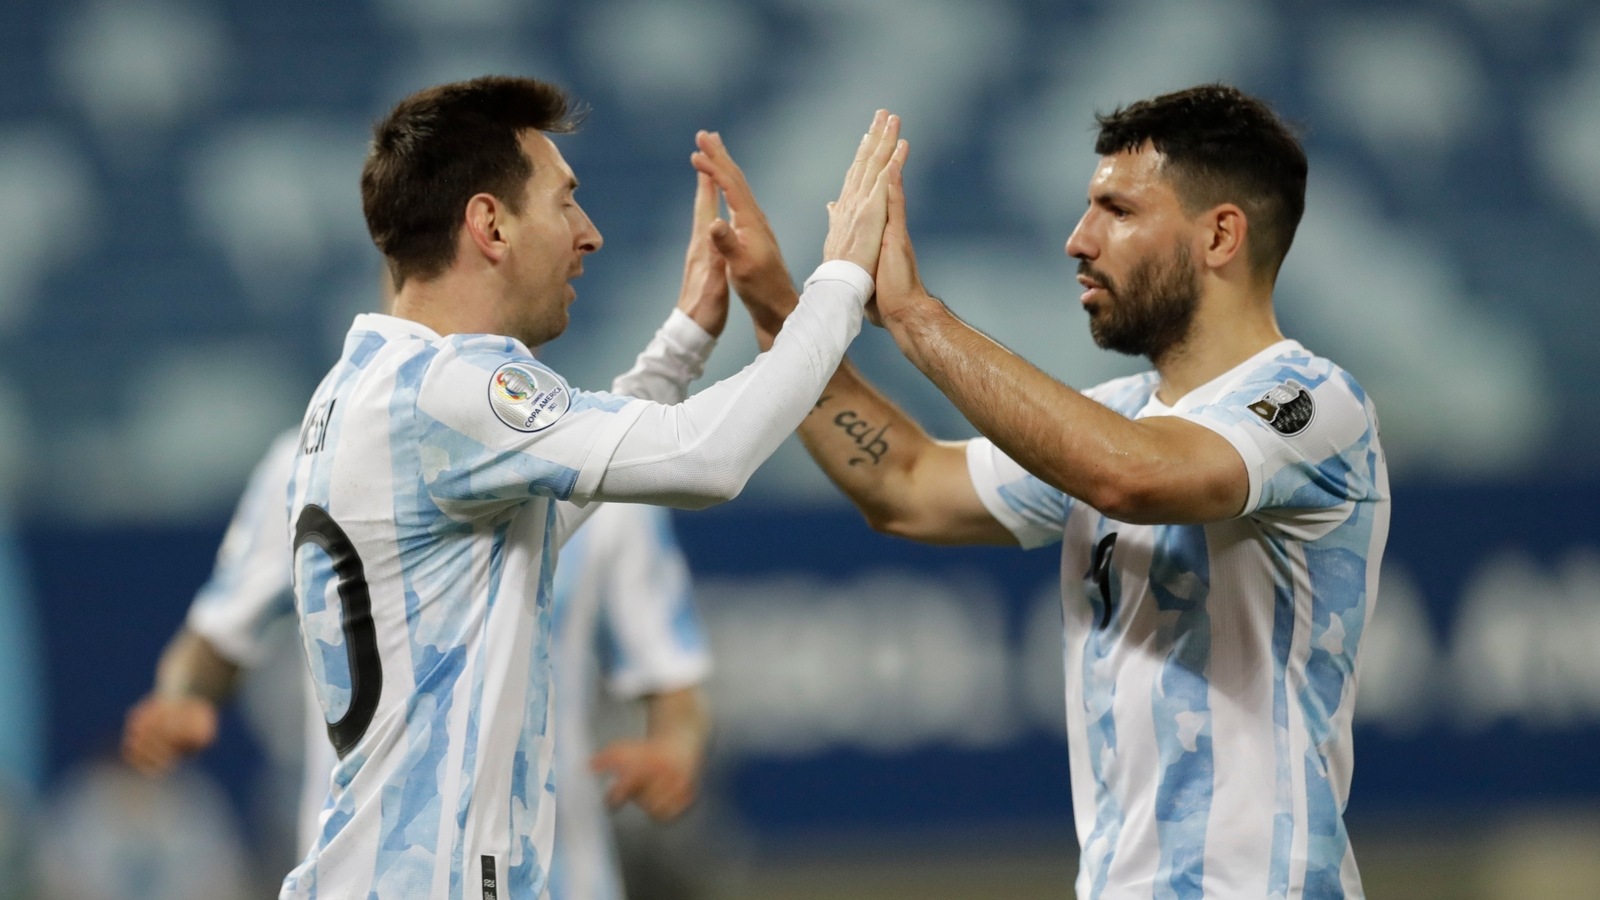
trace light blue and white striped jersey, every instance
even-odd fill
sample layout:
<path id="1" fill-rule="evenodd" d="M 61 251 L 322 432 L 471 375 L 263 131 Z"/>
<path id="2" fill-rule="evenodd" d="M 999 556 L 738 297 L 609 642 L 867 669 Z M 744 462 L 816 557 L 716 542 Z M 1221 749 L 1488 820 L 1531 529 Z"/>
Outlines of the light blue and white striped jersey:
<path id="1" fill-rule="evenodd" d="M 1235 446 L 1249 471 L 1249 497 L 1239 518 L 1202 525 L 1131 525 L 1113 520 L 1025 472 L 985 439 L 968 446 L 969 471 L 988 509 L 1028 548 L 1061 539 L 1067 724 L 1076 826 L 1082 850 L 1076 887 L 1079 900 L 1227 900 L 1359 898 L 1364 895 L 1342 818 L 1352 771 L 1351 728 L 1360 640 L 1371 614 L 1389 521 L 1389 484 L 1373 406 L 1351 375 L 1292 341 L 1277 343 L 1168 407 L 1153 396 L 1159 381 L 1153 372 L 1101 384 L 1086 394 L 1130 418 L 1175 414 L 1213 430 Z"/>
<path id="2" fill-rule="evenodd" d="M 597 668 L 616 697 L 631 698 L 701 683 L 711 670 L 707 639 L 691 600 L 689 571 L 665 509 L 637 504 L 604 504 L 585 522 L 561 552 L 554 580 L 552 662 L 556 684 L 558 813 L 551 881 L 552 900 L 619 900 L 623 895 L 612 834 L 599 785 L 586 763 L 591 754 L 589 713 L 595 698 L 593 673 Z M 190 607 L 186 624 L 236 664 L 248 668 L 263 660 L 266 638 L 280 622 L 295 616 L 285 498 L 300 440 L 297 428 L 277 437 L 254 469 L 220 547 L 214 571 Z M 311 846 L 337 757 L 327 736 L 323 714 L 307 680 L 311 724 L 306 733 L 305 770 L 298 833 L 302 849 Z"/>
<path id="3" fill-rule="evenodd" d="M 711 667 L 707 638 L 691 599 L 689 568 L 674 535 L 668 510 L 645 505 L 603 504 L 563 547 L 554 577 L 553 646 L 556 691 L 558 815 L 551 878 L 551 900 L 620 900 L 624 896 L 612 833 L 599 782 L 587 766 L 593 751 L 589 718 L 595 699 L 597 669 L 614 696 L 631 698 L 688 687 L 704 681 Z"/>
<path id="4" fill-rule="evenodd" d="M 440 336 L 414 321 L 368 313 L 355 319 L 341 357 L 312 398 L 290 487 L 296 599 L 307 654 L 330 737 L 341 754 L 319 834 L 306 860 L 285 879 L 282 897 L 537 899 L 545 893 L 554 827 L 549 663 L 554 509 L 557 500 L 590 498 L 621 438 L 646 404 L 615 395 L 575 391 L 512 338 L 481 335 Z"/>

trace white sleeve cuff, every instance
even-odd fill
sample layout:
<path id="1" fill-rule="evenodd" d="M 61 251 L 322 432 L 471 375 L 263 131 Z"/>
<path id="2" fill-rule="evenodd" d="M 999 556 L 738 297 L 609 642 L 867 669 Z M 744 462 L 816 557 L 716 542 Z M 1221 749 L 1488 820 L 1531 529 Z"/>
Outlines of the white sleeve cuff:
<path id="1" fill-rule="evenodd" d="M 823 262 L 805 282 L 805 288 L 818 281 L 829 280 L 842 281 L 853 287 L 859 295 L 863 306 L 872 298 L 875 286 L 872 275 L 860 266 L 847 260 L 837 259 Z"/>
<path id="2" fill-rule="evenodd" d="M 1205 416 L 1188 413 L 1176 413 L 1178 417 L 1206 428 L 1228 441 L 1240 455 L 1247 471 L 1248 489 L 1247 498 L 1242 509 L 1235 514 L 1234 518 L 1243 517 L 1255 512 L 1261 501 L 1262 483 L 1262 474 L 1265 467 L 1265 456 L 1255 442 L 1238 426 Z"/>

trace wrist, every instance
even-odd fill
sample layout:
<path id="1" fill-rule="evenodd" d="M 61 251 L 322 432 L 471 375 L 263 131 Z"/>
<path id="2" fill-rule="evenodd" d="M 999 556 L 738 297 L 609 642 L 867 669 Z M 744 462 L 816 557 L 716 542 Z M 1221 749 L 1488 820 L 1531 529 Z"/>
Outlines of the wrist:
<path id="1" fill-rule="evenodd" d="M 883 305 L 880 300 L 879 309 L 885 327 L 899 345 L 912 340 L 929 329 L 936 327 L 939 320 L 948 316 L 948 309 L 942 301 L 924 291 L 920 291 L 903 301 L 895 305 L 891 312 L 883 312 Z"/>

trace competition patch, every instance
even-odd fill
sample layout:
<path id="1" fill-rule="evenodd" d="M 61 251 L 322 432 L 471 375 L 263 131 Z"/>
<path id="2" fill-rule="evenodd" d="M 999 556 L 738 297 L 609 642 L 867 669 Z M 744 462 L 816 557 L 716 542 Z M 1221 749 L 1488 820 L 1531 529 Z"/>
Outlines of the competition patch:
<path id="1" fill-rule="evenodd" d="M 554 424 L 569 409 L 571 401 L 568 389 L 552 374 L 522 363 L 506 363 L 499 367 L 491 377 L 489 385 L 489 403 L 498 418 L 511 428 L 525 432 L 537 432 Z"/>
<path id="2" fill-rule="evenodd" d="M 1277 431 L 1287 436 L 1298 434 L 1307 428 L 1315 414 L 1314 402 L 1310 391 L 1293 379 L 1286 384 L 1274 387 L 1266 392 L 1261 398 L 1249 405 L 1249 409 L 1264 420 Z"/>

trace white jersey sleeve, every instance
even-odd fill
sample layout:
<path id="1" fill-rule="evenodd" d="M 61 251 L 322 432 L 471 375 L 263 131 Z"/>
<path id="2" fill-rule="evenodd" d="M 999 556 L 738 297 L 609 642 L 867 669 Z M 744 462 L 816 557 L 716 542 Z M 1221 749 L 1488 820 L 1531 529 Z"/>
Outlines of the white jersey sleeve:
<path id="1" fill-rule="evenodd" d="M 288 486 L 298 442 L 296 429 L 278 436 L 252 472 L 220 547 L 212 574 L 196 595 L 187 614 L 187 627 L 211 643 L 220 653 L 242 668 L 259 663 L 265 653 L 263 639 L 277 622 L 294 616 L 288 522 L 286 508 Z"/>
<path id="2" fill-rule="evenodd" d="M 706 362 L 717 340 L 681 310 L 675 309 L 636 359 L 632 368 L 616 377 L 611 387 L 612 393 L 670 404 L 681 402 L 688 396 L 688 385 L 703 374 Z"/>
<path id="3" fill-rule="evenodd" d="M 692 601 L 689 567 L 674 533 L 669 512 L 663 508 L 631 504 L 612 504 L 606 515 L 591 524 L 607 529 L 592 547 L 603 552 L 605 585 L 602 591 L 597 642 L 602 673 L 612 695 L 626 698 L 679 689 L 704 681 L 711 669 L 707 637 Z"/>
<path id="4" fill-rule="evenodd" d="M 1249 478 L 1248 496 L 1240 515 L 1291 527 L 1315 529 L 1344 522 L 1354 504 L 1374 498 L 1379 488 L 1367 474 L 1375 470 L 1372 458 L 1378 451 L 1376 414 L 1360 385 L 1326 359 L 1304 356 L 1290 359 L 1276 359 L 1249 372 L 1229 392 L 1210 404 L 1179 414 L 1227 438 L 1243 458 Z"/>
<path id="5" fill-rule="evenodd" d="M 591 499 L 642 502 L 698 508 L 731 498 L 808 412 L 860 327 L 861 311 L 873 288 L 870 276 L 854 264 L 836 260 L 819 267 L 771 349 L 740 372 L 673 406 L 601 392 L 573 391 L 559 375 L 530 356 L 515 355 L 521 345 L 501 336 L 452 336 L 427 366 L 416 401 L 424 478 L 441 509 L 463 520 L 491 516 L 536 494 L 584 503 Z"/>
<path id="6" fill-rule="evenodd" d="M 680 402 L 688 395 L 688 385 L 703 374 L 705 363 L 717 340 L 681 310 L 675 309 L 640 354 L 631 368 L 614 379 L 611 393 L 671 404 Z M 564 501 L 557 506 L 555 546 L 563 546 L 578 527 L 586 521 L 596 508 L 595 504 L 580 505 Z"/>
<path id="7" fill-rule="evenodd" d="M 770 348 L 739 372 L 674 405 L 645 405 L 616 446 L 597 491 L 591 495 L 598 499 L 698 508 L 736 496 L 757 467 L 788 437 L 810 410 L 860 328 L 862 309 L 874 290 L 871 276 L 853 263 L 839 260 L 822 263 L 807 282 L 798 307 L 789 317 Z"/>
<path id="8" fill-rule="evenodd" d="M 1032 549 L 1062 540 L 1065 520 L 1074 501 L 1069 495 L 1029 473 L 985 437 L 971 439 L 966 446 L 968 472 L 980 498 L 991 515 L 1012 533 L 1024 549 Z"/>

